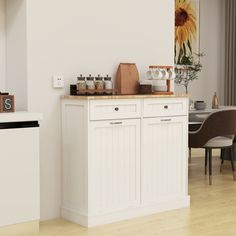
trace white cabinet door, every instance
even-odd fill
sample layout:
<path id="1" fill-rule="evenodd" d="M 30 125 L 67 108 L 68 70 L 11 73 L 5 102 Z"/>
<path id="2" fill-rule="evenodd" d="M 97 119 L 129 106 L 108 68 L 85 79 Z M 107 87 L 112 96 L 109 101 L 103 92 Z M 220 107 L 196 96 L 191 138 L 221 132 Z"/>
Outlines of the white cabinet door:
<path id="1" fill-rule="evenodd" d="M 21 223 L 31 221 L 39 220 L 40 208 L 39 210 L 40 205 L 39 178 L 39 128 L 23 128 L 21 129 L 0 129 L 0 136 L 1 151 L 0 160 L 0 227 L 3 226 Z"/>
<path id="2" fill-rule="evenodd" d="M 163 202 L 187 195 L 187 117 L 182 116 L 178 117 L 148 118 L 143 120 L 143 134 L 142 138 L 143 148 L 141 164 L 142 168 L 141 174 L 142 178 L 141 186 L 142 196 L 142 204 L 149 204 L 159 202 Z"/>
<path id="3" fill-rule="evenodd" d="M 140 204 L 140 119 L 133 119 L 131 120 L 103 121 L 95 121 L 90 123 L 89 154 L 89 158 L 88 162 L 89 168 L 89 214 L 94 215 L 113 212 L 126 209 Z"/>

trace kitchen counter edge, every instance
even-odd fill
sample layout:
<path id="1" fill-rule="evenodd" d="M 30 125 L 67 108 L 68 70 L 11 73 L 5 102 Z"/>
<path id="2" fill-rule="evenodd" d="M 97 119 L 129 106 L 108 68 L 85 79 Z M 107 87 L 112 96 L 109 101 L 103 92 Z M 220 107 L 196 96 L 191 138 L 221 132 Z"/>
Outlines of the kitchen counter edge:
<path id="1" fill-rule="evenodd" d="M 79 100 L 93 100 L 110 99 L 140 99 L 147 98 L 145 99 L 152 98 L 186 98 L 184 97 L 189 98 L 190 95 L 188 94 L 183 94 L 165 95 L 153 95 L 149 94 L 151 95 L 113 95 L 95 96 L 80 96 L 62 95 L 61 98 L 62 100 L 66 99 Z"/>
<path id="2" fill-rule="evenodd" d="M 42 121 L 43 119 L 43 115 L 40 113 L 29 112 L 23 111 L 15 111 L 17 112 L 4 113 L 0 113 L 0 123 L 16 122 L 20 122 L 37 121 Z"/>

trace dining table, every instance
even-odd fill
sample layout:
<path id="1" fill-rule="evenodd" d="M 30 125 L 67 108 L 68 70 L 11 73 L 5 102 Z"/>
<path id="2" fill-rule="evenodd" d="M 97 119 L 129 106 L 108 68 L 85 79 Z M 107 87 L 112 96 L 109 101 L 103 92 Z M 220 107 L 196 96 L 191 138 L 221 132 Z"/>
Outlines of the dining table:
<path id="1" fill-rule="evenodd" d="M 190 109 L 189 112 L 189 131 L 195 131 L 199 129 L 206 118 L 211 114 L 215 112 L 232 109 L 236 109 L 236 106 L 219 106 L 219 108 L 215 109 L 211 108 L 207 108 L 203 110 Z M 234 158 L 236 161 L 236 135 L 235 137 L 233 147 Z M 224 158 L 226 160 L 231 159 L 227 156 L 229 156 L 229 152 L 228 154 L 226 150 Z M 191 149 L 190 151 L 190 162 L 191 160 Z"/>

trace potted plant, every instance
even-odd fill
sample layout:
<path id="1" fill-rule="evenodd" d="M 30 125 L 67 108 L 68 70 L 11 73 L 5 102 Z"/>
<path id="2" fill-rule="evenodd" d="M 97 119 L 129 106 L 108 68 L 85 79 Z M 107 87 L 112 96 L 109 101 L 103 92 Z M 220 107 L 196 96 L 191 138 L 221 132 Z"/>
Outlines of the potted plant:
<path id="1" fill-rule="evenodd" d="M 202 65 L 200 61 L 200 57 L 204 56 L 203 52 L 199 54 L 195 54 L 195 57 L 192 55 L 189 56 L 183 55 L 180 61 L 180 64 L 178 64 L 174 67 L 176 67 L 176 77 L 175 82 L 177 85 L 181 85 L 185 87 L 185 89 L 186 95 L 189 91 L 189 86 L 190 82 L 191 82 L 198 79 L 198 76 L 201 71 L 203 66 Z"/>

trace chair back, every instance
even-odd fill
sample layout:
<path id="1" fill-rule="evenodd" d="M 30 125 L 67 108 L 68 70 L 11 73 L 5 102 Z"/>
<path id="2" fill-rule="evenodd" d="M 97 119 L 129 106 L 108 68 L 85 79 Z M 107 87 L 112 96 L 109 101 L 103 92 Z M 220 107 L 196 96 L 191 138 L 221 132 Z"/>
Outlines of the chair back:
<path id="1" fill-rule="evenodd" d="M 236 135 L 236 110 L 230 109 L 232 110 L 224 110 L 212 113 L 213 114 L 209 115 L 198 130 L 194 132 L 189 132 L 189 147 L 192 148 L 202 148 L 209 140 L 218 136 L 223 136 Z"/>

